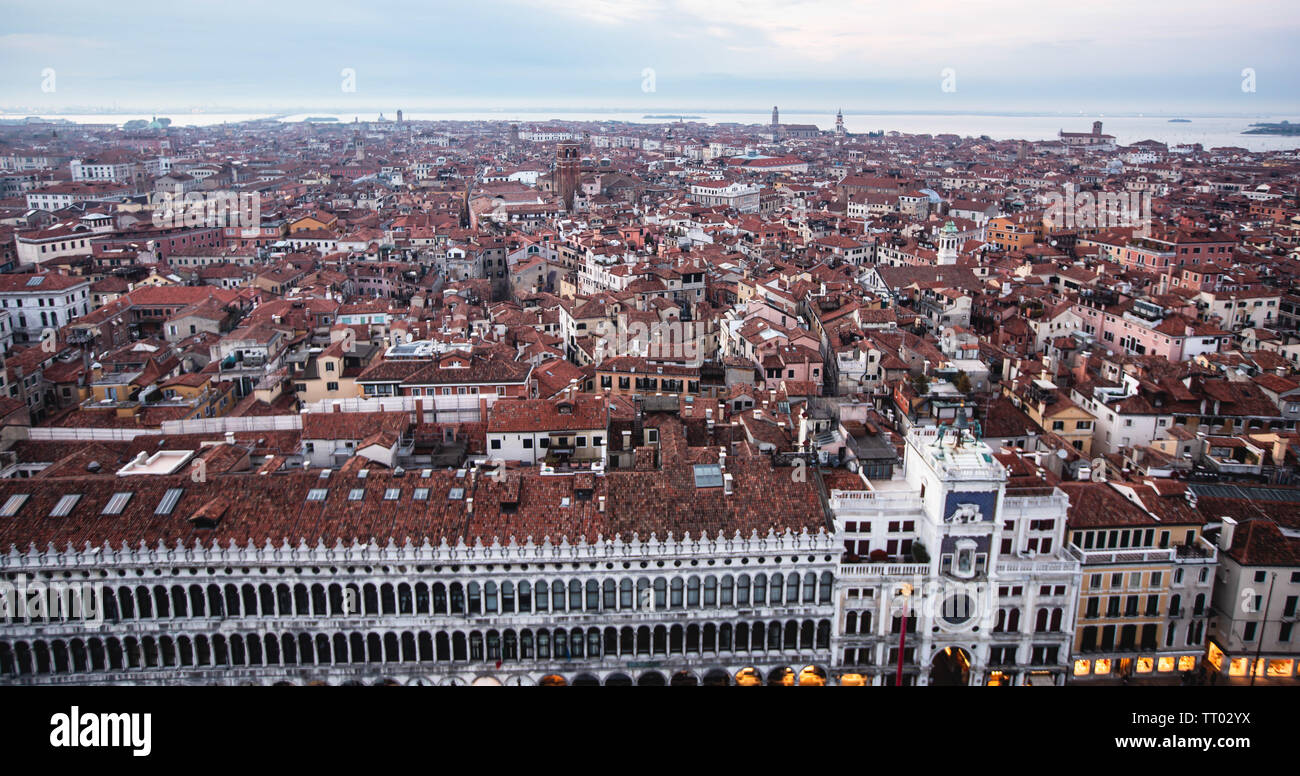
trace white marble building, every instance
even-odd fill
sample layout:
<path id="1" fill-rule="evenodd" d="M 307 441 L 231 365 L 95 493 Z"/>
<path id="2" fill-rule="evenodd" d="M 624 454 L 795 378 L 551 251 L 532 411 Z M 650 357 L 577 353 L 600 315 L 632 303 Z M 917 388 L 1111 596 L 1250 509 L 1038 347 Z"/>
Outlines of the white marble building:
<path id="1" fill-rule="evenodd" d="M 835 673 L 842 683 L 895 684 L 899 675 L 899 648 L 903 648 L 901 672 L 903 684 L 1063 684 L 1066 676 L 1080 564 L 1063 552 L 1068 500 L 1058 488 L 1009 484 L 1007 473 L 990 448 L 958 420 L 957 428 L 915 429 L 908 435 L 904 471 L 888 481 L 873 481 L 867 491 L 831 490 L 837 534 L 842 536 L 847 554 L 837 573 Z M 907 610 L 905 638 L 903 608 Z"/>

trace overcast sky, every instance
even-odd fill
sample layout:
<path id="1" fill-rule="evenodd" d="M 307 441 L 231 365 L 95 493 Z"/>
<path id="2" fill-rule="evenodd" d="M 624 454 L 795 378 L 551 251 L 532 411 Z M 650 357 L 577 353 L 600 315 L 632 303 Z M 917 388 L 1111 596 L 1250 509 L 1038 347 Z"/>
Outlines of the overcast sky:
<path id="1" fill-rule="evenodd" d="M 51 111 L 117 106 L 125 110 L 244 109 L 248 110 L 477 108 L 748 109 L 883 111 L 918 110 L 1296 113 L 1300 107 L 1300 3 L 1295 0 L 1075 0 L 864 1 L 688 0 L 482 0 L 472 3 L 195 0 L 157 4 L 103 0 L 41 3 L 0 1 L 0 108 Z M 1242 91 L 1245 68 L 1253 68 L 1255 92 Z M 355 70 L 355 91 L 345 91 L 344 68 Z"/>

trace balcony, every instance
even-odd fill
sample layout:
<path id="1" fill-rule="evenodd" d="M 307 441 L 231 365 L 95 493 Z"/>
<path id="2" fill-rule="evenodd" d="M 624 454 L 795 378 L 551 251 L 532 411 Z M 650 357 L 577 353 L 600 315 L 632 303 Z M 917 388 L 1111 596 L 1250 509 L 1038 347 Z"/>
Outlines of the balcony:
<path id="1" fill-rule="evenodd" d="M 1066 545 L 1066 553 L 1086 566 L 1143 563 L 1171 563 L 1175 557 L 1176 548 L 1115 548 L 1100 550 L 1085 550 L 1072 543 Z"/>
<path id="2" fill-rule="evenodd" d="M 1239 461 L 1226 455 L 1222 456 L 1210 454 L 1203 457 L 1208 468 L 1219 474 L 1244 475 L 1252 475 L 1257 476 L 1262 473 L 1262 465 L 1259 459 L 1251 456 L 1255 460 Z"/>
<path id="3" fill-rule="evenodd" d="M 1023 573 L 1073 573 L 1079 570 L 1080 564 L 1077 560 L 999 560 L 996 567 L 999 574 Z"/>
<path id="4" fill-rule="evenodd" d="M 897 511 L 920 512 L 921 506 L 918 492 L 908 490 L 896 492 L 832 490 L 830 500 L 831 509 L 836 513 L 847 512 L 858 514 L 881 511 Z"/>
<path id="5" fill-rule="evenodd" d="M 1176 562 L 1182 564 L 1217 564 L 1218 546 L 1199 536 L 1193 544 L 1184 544 L 1175 546 Z"/>
<path id="6" fill-rule="evenodd" d="M 1052 496 L 1005 496 L 1002 510 L 1005 517 L 1009 511 L 1021 514 L 1032 512 L 1045 512 L 1053 515 L 1064 514 L 1069 508 L 1069 498 L 1064 492 L 1057 490 Z"/>
<path id="7" fill-rule="evenodd" d="M 844 582 L 867 579 L 880 579 L 894 577 L 908 577 L 923 576 L 929 574 L 929 563 L 842 563 L 839 567 L 840 580 Z"/>

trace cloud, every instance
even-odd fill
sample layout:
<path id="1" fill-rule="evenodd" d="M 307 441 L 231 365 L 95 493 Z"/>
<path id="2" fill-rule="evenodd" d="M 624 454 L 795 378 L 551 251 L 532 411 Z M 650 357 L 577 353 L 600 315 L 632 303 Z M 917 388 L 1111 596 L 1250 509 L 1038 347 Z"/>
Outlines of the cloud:
<path id="1" fill-rule="evenodd" d="M 934 0 L 924 3 L 889 0 L 632 0 L 539 0 L 548 12 L 611 26 L 656 25 L 660 31 L 706 39 L 725 36 L 735 42 L 737 54 L 765 48 L 765 55 L 756 60 L 725 63 L 735 72 L 819 70 L 827 66 L 856 67 L 866 65 L 896 73 L 916 60 L 936 61 L 966 58 L 997 66 L 1029 60 L 1048 51 L 1095 57 L 1091 62 L 1074 61 L 1076 65 L 1106 70 L 1110 63 L 1141 62 L 1151 70 L 1184 66 L 1231 52 L 1253 53 L 1256 42 L 1262 38 L 1278 39 L 1281 31 L 1300 31 L 1300 19 L 1291 0 L 1254 0 L 1248 3 L 1226 4 L 1218 0 L 1092 0 L 1088 3 L 1027 10 L 1022 0 Z"/>
<path id="2" fill-rule="evenodd" d="M 532 0 L 527 6 L 547 9 L 551 12 L 571 15 L 601 25 L 621 25 L 648 20 L 665 11 L 665 3 L 660 0 Z"/>
<path id="3" fill-rule="evenodd" d="M 0 36 L 0 50 L 11 52 L 23 52 L 50 56 L 62 51 L 84 49 L 107 49 L 111 45 L 102 40 L 80 37 L 40 33 L 9 33 Z"/>
<path id="4" fill-rule="evenodd" d="M 749 106 L 808 99 L 810 104 L 891 106 L 938 99 L 941 70 L 956 68 L 960 92 L 943 95 L 944 107 L 1006 107 L 1014 101 L 1071 105 L 1071 97 L 1131 99 L 1142 105 L 1183 96 L 1242 110 L 1239 72 L 1249 66 L 1259 71 L 1260 92 L 1248 99 L 1286 105 L 1300 95 L 1300 11 L 1293 0 L 1090 0 L 1088 4 L 1024 6 L 1023 0 L 637 0 L 483 0 L 474 4 L 433 4 L 411 0 L 377 3 L 289 0 L 192 0 L 162 15 L 138 0 L 68 0 L 68 4 L 1 2 L 8 34 L 0 36 L 0 65 L 18 77 L 0 85 L 0 100 L 28 101 L 39 70 L 53 66 L 59 71 L 59 99 L 70 104 L 164 99 L 295 104 L 342 99 L 337 76 L 341 67 L 358 68 L 360 88 L 348 103 L 480 98 L 500 104 L 570 98 L 592 106 L 632 97 L 668 108 L 695 102 Z M 639 90 L 644 67 L 656 69 L 660 88 L 650 97 Z"/>

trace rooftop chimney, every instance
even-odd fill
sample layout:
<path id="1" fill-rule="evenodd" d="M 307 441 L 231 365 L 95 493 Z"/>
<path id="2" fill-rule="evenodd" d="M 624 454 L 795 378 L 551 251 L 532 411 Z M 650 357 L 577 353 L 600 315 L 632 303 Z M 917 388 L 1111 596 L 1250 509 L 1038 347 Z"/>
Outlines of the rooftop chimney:
<path id="1" fill-rule="evenodd" d="M 1218 546 L 1221 551 L 1230 551 L 1235 533 L 1235 529 L 1238 522 L 1233 518 L 1225 515 L 1221 517 L 1222 524 L 1219 535 Z"/>

